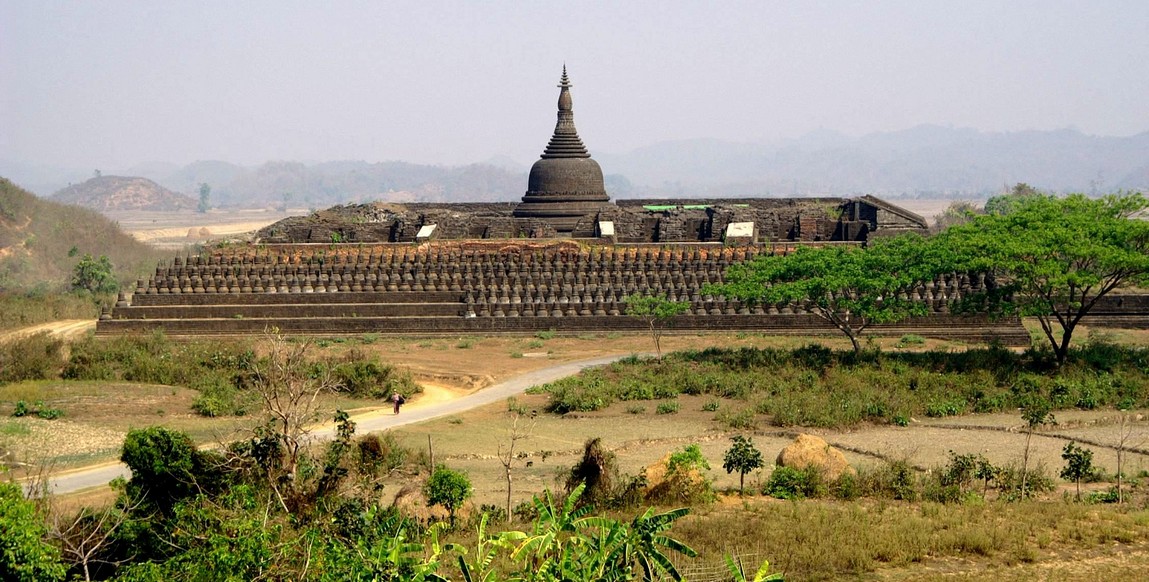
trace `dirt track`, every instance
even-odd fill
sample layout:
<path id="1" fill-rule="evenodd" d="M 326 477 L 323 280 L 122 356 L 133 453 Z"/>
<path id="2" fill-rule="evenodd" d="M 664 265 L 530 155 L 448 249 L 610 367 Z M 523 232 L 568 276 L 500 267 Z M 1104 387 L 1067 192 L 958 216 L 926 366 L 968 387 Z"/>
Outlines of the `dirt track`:
<path id="1" fill-rule="evenodd" d="M 80 338 L 89 331 L 95 329 L 96 320 L 78 319 L 74 320 L 63 320 L 36 325 L 0 333 L 0 343 L 21 337 L 43 332 L 47 332 L 62 339 L 70 341 Z"/>

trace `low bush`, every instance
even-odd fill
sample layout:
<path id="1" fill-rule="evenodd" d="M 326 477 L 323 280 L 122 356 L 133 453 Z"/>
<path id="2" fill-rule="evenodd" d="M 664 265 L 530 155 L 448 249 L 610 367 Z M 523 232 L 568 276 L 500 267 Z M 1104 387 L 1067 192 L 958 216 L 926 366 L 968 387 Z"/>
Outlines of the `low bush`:
<path id="1" fill-rule="evenodd" d="M 680 408 L 679 402 L 676 400 L 667 400 L 659 403 L 656 408 L 656 414 L 675 414 L 679 412 Z"/>
<path id="2" fill-rule="evenodd" d="M 50 379 L 56 377 L 64 364 L 63 353 L 63 341 L 45 332 L 22 337 L 0 344 L 0 384 L 30 380 Z"/>
<path id="3" fill-rule="evenodd" d="M 791 500 L 820 497 L 826 495 L 829 491 L 821 471 L 813 467 L 798 469 L 789 467 L 780 466 L 776 467 L 763 487 L 763 494 L 780 499 L 787 499 Z"/>
<path id="4" fill-rule="evenodd" d="M 1108 346 L 1082 348 L 1065 368 L 1057 373 L 1040 354 L 1016 354 L 996 346 L 953 353 L 937 351 L 884 353 L 868 352 L 861 357 L 819 346 L 807 346 L 793 350 L 738 348 L 667 353 L 662 362 L 632 357 L 537 388 L 551 397 L 547 409 L 557 413 L 596 410 L 618 401 L 674 398 L 676 394 L 709 395 L 715 403 L 721 398 L 753 401 L 755 413 L 769 415 L 774 424 L 784 426 L 847 427 L 863 422 L 906 424 L 912 416 L 944 417 L 974 412 L 997 412 L 1019 408 L 1035 394 L 1048 394 L 1057 408 L 1135 407 L 1149 404 L 1149 350 Z M 1088 363 L 1103 353 L 1118 359 L 1097 369 Z"/>

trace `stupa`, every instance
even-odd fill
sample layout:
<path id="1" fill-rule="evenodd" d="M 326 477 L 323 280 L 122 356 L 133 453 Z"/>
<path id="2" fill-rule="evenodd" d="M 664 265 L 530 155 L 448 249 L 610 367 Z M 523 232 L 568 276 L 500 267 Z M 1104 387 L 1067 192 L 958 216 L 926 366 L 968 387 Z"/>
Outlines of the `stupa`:
<path id="1" fill-rule="evenodd" d="M 578 134 L 574 121 L 570 81 L 564 64 L 559 89 L 557 123 L 553 134 L 540 159 L 533 164 L 528 177 L 528 189 L 513 214 L 515 218 L 537 218 L 551 224 L 560 235 L 569 235 L 581 219 L 594 214 L 610 200 L 605 190 L 602 170 L 597 162 L 593 160 Z"/>

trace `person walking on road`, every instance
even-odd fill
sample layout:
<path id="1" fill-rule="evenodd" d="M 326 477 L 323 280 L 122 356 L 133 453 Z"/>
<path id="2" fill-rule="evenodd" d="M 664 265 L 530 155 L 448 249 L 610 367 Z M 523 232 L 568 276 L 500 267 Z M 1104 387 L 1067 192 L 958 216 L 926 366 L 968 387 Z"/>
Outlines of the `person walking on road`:
<path id="1" fill-rule="evenodd" d="M 392 394 L 392 399 L 394 407 L 394 413 L 395 415 L 399 414 L 400 410 L 400 406 L 405 402 L 405 398 L 397 392 Z"/>

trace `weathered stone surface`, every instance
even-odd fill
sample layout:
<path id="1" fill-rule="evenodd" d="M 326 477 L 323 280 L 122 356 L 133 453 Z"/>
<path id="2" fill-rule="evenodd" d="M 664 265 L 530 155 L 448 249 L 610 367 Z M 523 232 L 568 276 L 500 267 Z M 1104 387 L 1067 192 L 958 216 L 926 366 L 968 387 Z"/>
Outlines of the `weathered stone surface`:
<path id="1" fill-rule="evenodd" d="M 831 446 L 823 439 L 814 435 L 800 434 L 795 441 L 780 451 L 776 460 L 776 465 L 798 469 L 803 469 L 809 467 L 815 467 L 821 470 L 824 477 L 829 480 L 836 480 L 844 473 L 856 474 L 856 472 L 848 463 L 841 451 Z"/>

